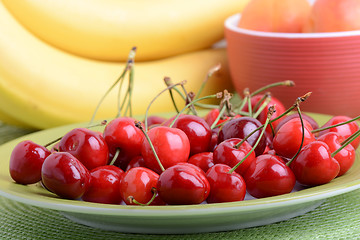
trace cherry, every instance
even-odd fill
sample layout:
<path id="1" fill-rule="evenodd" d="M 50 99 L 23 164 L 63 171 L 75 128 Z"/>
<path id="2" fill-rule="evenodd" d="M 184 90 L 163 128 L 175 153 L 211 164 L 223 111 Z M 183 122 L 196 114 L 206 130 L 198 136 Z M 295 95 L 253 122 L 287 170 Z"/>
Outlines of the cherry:
<path id="1" fill-rule="evenodd" d="M 289 115 L 288 115 L 282 118 L 281 120 L 276 127 L 275 132 L 277 132 L 280 127 L 290 120 L 294 118 L 299 118 L 299 114 L 298 113 L 294 113 Z M 315 119 L 314 119 L 310 116 L 303 113 L 301 113 L 303 119 L 307 121 L 311 125 L 312 129 L 316 129 L 320 127 L 319 126 Z"/>
<path id="2" fill-rule="evenodd" d="M 91 170 L 97 167 L 105 165 L 108 163 L 109 149 L 102 136 L 97 132 L 95 132 L 86 128 L 75 128 L 70 131 L 63 136 L 59 143 L 59 151 L 63 152 L 67 152 L 71 154 L 75 157 L 89 170 Z"/>
<path id="3" fill-rule="evenodd" d="M 302 149 L 294 160 L 290 163 L 290 167 L 295 175 L 297 181 L 301 184 L 309 186 L 315 186 L 327 183 L 334 179 L 338 174 L 340 170 L 340 166 L 338 162 L 331 155 L 330 149 L 327 144 L 321 141 L 313 141 L 306 145 Z"/>
<path id="4" fill-rule="evenodd" d="M 247 188 L 249 194 L 256 198 L 260 198 L 274 196 L 283 194 L 290 193 L 294 187 L 296 182 L 295 176 L 291 170 L 284 162 L 279 156 L 268 154 L 258 156 L 254 161 L 252 161 L 244 176 Z"/>
<path id="5" fill-rule="evenodd" d="M 241 139 L 237 138 L 232 138 L 224 141 L 219 144 L 215 149 L 213 153 L 214 164 L 219 164 L 219 163 L 227 165 L 233 167 L 239 163 L 252 149 L 252 147 L 246 140 L 237 148 L 234 146 L 241 142 Z M 255 154 L 253 151 L 239 166 L 236 170 L 242 176 L 246 171 L 250 164 L 255 158 Z"/>
<path id="6" fill-rule="evenodd" d="M 219 128 L 214 128 L 216 129 L 212 129 L 212 134 L 209 146 L 208 151 L 213 152 L 216 147 L 218 143 L 218 136 Z"/>
<path id="7" fill-rule="evenodd" d="M 218 117 L 220 113 L 220 110 L 216 108 L 217 109 L 212 109 L 212 110 L 208 112 L 204 118 L 204 120 L 209 124 L 207 125 L 212 126 L 215 121 Z M 218 121 L 216 124 L 217 125 L 221 124 L 231 119 L 233 118 L 232 117 L 228 116 L 222 116 Z M 234 118 L 238 118 L 242 116 L 238 114 L 237 114 L 233 117 Z"/>
<path id="8" fill-rule="evenodd" d="M 186 134 L 189 140 L 190 144 L 190 155 L 195 155 L 193 154 L 204 152 L 208 150 L 211 140 L 212 136 L 212 132 L 209 126 L 203 118 L 193 115 L 180 115 L 174 123 L 172 127 L 180 129 Z"/>
<path id="9" fill-rule="evenodd" d="M 155 127 L 149 130 L 147 134 L 149 138 L 153 145 L 154 149 L 158 156 L 162 164 L 165 169 L 174 165 L 180 162 L 187 162 L 189 156 L 190 150 L 190 143 L 188 138 L 186 134 L 181 130 L 176 128 L 172 128 L 163 126 L 158 126 L 160 127 Z M 148 141 L 143 141 L 141 148 L 141 153 L 144 159 L 146 166 L 156 172 L 161 174 L 162 170 L 156 158 L 153 152 L 152 148 Z"/>
<path id="10" fill-rule="evenodd" d="M 91 170 L 90 173 L 91 177 L 90 184 L 87 190 L 82 197 L 83 201 L 91 202 L 109 204 L 120 204 L 122 199 L 120 193 L 119 187 L 120 183 L 120 178 L 124 171 L 117 167 L 112 165 L 104 165 L 106 166 L 101 166 Z"/>
<path id="11" fill-rule="evenodd" d="M 137 204 L 133 201 L 136 200 L 137 203 L 143 204 L 147 204 L 147 203 L 151 204 L 150 202 L 156 193 L 153 192 L 156 187 L 159 177 L 159 175 L 153 171 L 147 168 L 141 167 L 136 167 L 130 169 L 123 174 L 120 181 L 120 193 L 124 202 L 129 205 Z M 157 200 L 158 205 L 162 201 Z"/>
<path id="12" fill-rule="evenodd" d="M 41 170 L 44 160 L 52 153 L 48 149 L 29 140 L 25 140 L 17 144 L 12 151 L 10 158 L 10 162 L 9 169 L 10 175 L 15 182 L 22 184 L 31 184 L 39 182 L 41 179 Z"/>
<path id="13" fill-rule="evenodd" d="M 275 106 L 276 110 L 272 116 L 271 120 L 278 117 L 279 116 L 284 113 L 286 109 L 282 102 L 278 99 L 274 97 L 271 97 L 271 99 L 267 104 L 264 109 L 260 112 L 257 118 L 263 125 L 267 119 L 268 109 L 271 106 Z M 252 97 L 251 98 L 251 107 L 256 109 L 251 110 L 253 111 L 251 112 L 256 112 L 259 108 L 265 101 L 264 96 L 266 95 L 262 94 L 259 94 Z M 281 118 L 271 123 L 272 124 L 274 129 L 275 129 L 280 122 Z M 243 109 L 241 110 L 245 111 L 249 111 L 249 105 L 245 104 Z M 271 133 L 272 131 L 270 127 L 270 125 L 267 129 L 268 133 Z"/>
<path id="14" fill-rule="evenodd" d="M 356 155 L 355 150 L 351 144 L 348 144 L 334 156 L 335 160 L 339 162 L 340 168 L 340 172 L 339 170 L 338 176 L 340 176 L 346 173 L 352 166 L 355 160 Z M 343 136 L 336 132 L 329 132 L 327 133 L 322 135 L 316 140 L 325 142 L 328 146 L 330 150 L 330 152 L 334 152 L 342 146 L 341 143 L 345 140 Z"/>
<path id="15" fill-rule="evenodd" d="M 149 128 L 163 124 L 163 123 L 168 120 L 167 119 L 159 116 L 152 115 L 152 116 L 147 117 L 147 126 L 149 126 Z"/>
<path id="16" fill-rule="evenodd" d="M 80 198 L 84 194 L 88 187 L 90 183 L 90 174 L 86 167 L 77 159 L 74 156 L 67 152 L 59 152 L 57 153 L 53 153 L 46 158 L 42 166 L 41 174 L 42 176 L 42 181 L 45 187 L 52 192 L 63 198 L 70 199 L 76 199 Z"/>
<path id="17" fill-rule="evenodd" d="M 134 123 L 135 119 L 127 117 L 120 117 L 115 119 L 108 123 L 104 130 L 104 138 L 109 148 L 109 155 L 111 159 L 114 157 L 117 151 L 120 151 L 119 155 L 116 160 L 114 164 L 124 170 L 126 169 L 127 165 L 132 158 L 136 156 L 141 155 L 141 148 L 144 137 L 140 129 L 137 128 Z"/>
<path id="18" fill-rule="evenodd" d="M 211 167 L 214 165 L 213 157 L 213 153 L 211 152 L 203 152 L 194 155 L 189 158 L 188 163 L 190 163 L 200 168 L 205 172 Z"/>
<path id="19" fill-rule="evenodd" d="M 339 126 L 335 127 L 325 130 L 319 132 L 319 136 L 320 136 L 328 132 L 337 132 L 341 135 L 346 139 L 347 138 L 360 129 L 358 123 L 355 121 Z M 334 116 L 324 124 L 321 128 L 327 127 L 344 122 L 351 120 L 353 118 L 351 118 L 347 116 Z M 360 137 L 358 137 L 353 141 L 351 143 L 355 150 L 359 147 L 360 143 Z"/>
<path id="20" fill-rule="evenodd" d="M 141 156 L 135 156 L 135 157 L 131 159 L 131 160 L 128 164 L 126 168 L 126 172 L 127 171 L 132 168 L 137 167 L 146 167 L 146 165 L 143 157 Z"/>
<path id="21" fill-rule="evenodd" d="M 301 145 L 302 139 L 302 126 L 300 118 L 294 118 L 283 124 L 279 129 L 275 135 L 273 141 L 273 147 L 277 154 L 284 157 L 288 158 L 292 158 L 298 151 Z M 312 133 L 311 134 L 312 129 L 311 125 L 304 119 L 304 137 L 303 146 L 305 146 L 316 139 Z"/>
<path id="22" fill-rule="evenodd" d="M 210 188 L 211 190 L 207 200 L 208 203 L 216 203 L 227 202 L 240 201 L 244 200 L 246 193 L 246 185 L 244 180 L 241 175 L 235 172 L 229 173 L 232 169 L 228 165 L 222 164 L 215 164 L 206 172 L 206 176 L 210 184 Z"/>
<path id="23" fill-rule="evenodd" d="M 157 186 L 158 193 L 162 200 L 171 205 L 186 204 L 197 204 L 201 203 L 206 200 L 210 192 L 210 184 L 202 170 L 195 166 L 191 164 L 187 163 L 180 163 L 182 164 L 177 164 L 168 168 L 163 172 L 161 174 L 158 181 Z"/>
<path id="24" fill-rule="evenodd" d="M 238 138 L 243 139 L 251 133 L 262 125 L 259 120 L 249 117 L 242 117 L 230 120 L 224 124 L 221 128 L 219 132 L 218 139 L 218 144 L 227 139 L 234 138 Z M 259 155 L 263 153 L 266 147 L 266 138 L 264 135 L 260 140 L 259 144 L 255 149 L 255 155 Z M 253 147 L 255 143 L 260 136 L 261 130 L 259 129 L 246 140 Z"/>

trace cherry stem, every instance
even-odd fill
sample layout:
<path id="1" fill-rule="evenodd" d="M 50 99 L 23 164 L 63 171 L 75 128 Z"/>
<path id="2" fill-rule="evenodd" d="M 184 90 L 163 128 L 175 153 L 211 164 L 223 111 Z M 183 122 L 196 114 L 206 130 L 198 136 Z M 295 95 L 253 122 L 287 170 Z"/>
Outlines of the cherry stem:
<path id="1" fill-rule="evenodd" d="M 166 170 L 165 169 L 162 164 L 160 160 L 152 143 L 148 135 L 142 126 L 142 123 L 141 122 L 136 120 L 135 123 L 134 121 L 136 127 L 140 129 L 144 135 L 150 146 L 157 161 L 162 172 Z"/>
<path id="2" fill-rule="evenodd" d="M 257 118 L 259 115 L 266 107 L 270 102 L 271 100 L 271 96 L 269 95 L 264 95 L 265 99 L 264 97 L 264 101 L 261 105 L 253 115 L 252 117 L 255 118 Z M 262 101 L 261 99 L 259 102 Z M 254 109 L 255 111 L 255 108 Z"/>
<path id="3" fill-rule="evenodd" d="M 133 47 L 130 52 L 128 58 L 127 62 L 123 71 L 121 74 L 113 84 L 105 93 L 100 100 L 97 106 L 96 107 L 94 112 L 90 121 L 90 125 L 94 120 L 96 115 L 100 107 L 100 106 L 106 97 L 110 92 L 119 82 L 120 81 L 122 81 L 125 75 L 129 69 L 129 64 L 131 64 L 134 60 L 136 52 L 136 47 Z"/>
<path id="4" fill-rule="evenodd" d="M 360 136 L 360 130 L 357 131 L 346 139 L 345 141 L 341 143 L 341 147 L 339 148 L 331 154 L 331 157 L 333 157 L 348 145 L 354 140 L 358 137 Z"/>
<path id="5" fill-rule="evenodd" d="M 64 137 L 62 136 L 58 138 L 44 145 L 42 145 L 46 148 L 53 144 L 57 143 L 59 141 Z"/>
<path id="6" fill-rule="evenodd" d="M 218 123 L 220 119 L 223 115 L 226 109 L 226 108 L 225 104 L 220 111 L 218 115 L 212 124 L 210 128 L 213 129 L 217 126 L 217 122 Z"/>
<path id="7" fill-rule="evenodd" d="M 171 90 L 175 89 L 177 90 L 179 94 L 183 96 L 181 92 L 177 89 L 174 87 L 175 88 L 171 88 L 167 89 L 169 90 L 170 97 L 172 101 L 174 107 L 177 113 L 179 113 L 178 107 L 177 106 L 173 95 L 173 91 Z M 174 85 L 173 84 L 170 78 L 169 77 L 165 77 L 164 80 L 165 84 L 168 86 Z M 185 97 L 183 97 L 184 99 L 185 101 Z"/>
<path id="8" fill-rule="evenodd" d="M 360 130 L 359 130 L 355 132 L 342 142 L 341 145 L 347 144 L 348 141 L 352 142 L 352 141 L 356 139 L 356 137 L 353 139 L 354 136 L 358 136 L 357 135 Z"/>
<path id="9" fill-rule="evenodd" d="M 199 97 L 203 90 L 205 86 L 208 81 L 213 75 L 215 73 L 221 69 L 221 63 L 219 63 L 217 64 L 209 70 L 205 78 L 196 94 L 194 99 L 200 98 Z"/>
<path id="10" fill-rule="evenodd" d="M 144 206 L 149 206 L 154 200 L 156 198 L 157 192 L 156 188 L 153 187 L 151 190 L 153 194 L 152 198 L 146 203 L 144 204 L 137 201 L 133 196 L 129 196 L 128 199 L 130 203 L 133 203 L 137 205 Z"/>
<path id="11" fill-rule="evenodd" d="M 118 157 L 121 151 L 120 148 L 117 148 L 115 154 L 112 159 L 110 163 L 108 164 L 110 165 L 114 165 L 114 164 Z"/>
<path id="12" fill-rule="evenodd" d="M 260 104 L 268 97 L 272 95 L 271 94 L 270 92 L 266 92 L 261 98 L 255 105 L 253 108 L 254 111 L 259 108 Z"/>
<path id="13" fill-rule="evenodd" d="M 188 107 L 192 105 L 196 102 L 206 99 L 215 98 L 220 98 L 222 94 L 221 93 L 217 93 L 217 94 L 207 96 L 196 99 L 187 104 L 176 116 L 173 120 L 169 126 L 170 128 L 174 125 L 176 121 L 179 117 Z"/>
<path id="14" fill-rule="evenodd" d="M 258 145 L 265 132 L 266 127 L 270 121 L 270 119 L 272 115 L 275 111 L 275 110 L 274 106 L 270 106 L 269 109 L 266 121 L 265 120 L 264 126 L 257 140 L 251 150 L 245 155 L 243 159 L 234 166 L 228 173 L 230 174 L 234 172 L 250 155 L 255 149 Z M 240 147 L 239 143 L 233 147 L 238 149 Z"/>
<path id="15" fill-rule="evenodd" d="M 195 116 L 197 116 L 197 112 L 193 104 L 192 105 L 192 100 L 194 100 L 190 97 L 191 95 L 192 94 L 188 94 L 185 87 L 183 86 L 185 85 L 181 85 L 182 88 L 185 94 L 186 98 L 186 103 L 190 103 L 185 106 L 188 106 L 189 108 Z"/>
<path id="16" fill-rule="evenodd" d="M 297 108 L 297 111 L 300 119 L 302 131 L 302 136 L 300 145 L 298 150 L 294 156 L 285 164 L 288 166 L 290 166 L 291 162 L 297 157 L 301 150 L 303 146 L 305 135 L 305 128 L 304 123 L 300 109 L 299 104 L 298 104 L 296 108 Z"/>
<path id="17" fill-rule="evenodd" d="M 265 86 L 257 90 L 250 95 L 251 97 L 256 95 L 263 91 L 267 90 L 267 89 L 279 86 L 295 86 L 295 83 L 294 82 L 290 80 L 285 80 L 287 81 L 277 82 L 273 83 Z"/>
<path id="18" fill-rule="evenodd" d="M 360 119 L 360 115 L 356 117 L 347 121 L 343 122 L 333 125 L 326 127 L 315 129 L 310 132 L 314 133 L 319 132 L 321 131 L 330 129 L 336 127 L 350 123 L 359 119 Z"/>
<path id="19" fill-rule="evenodd" d="M 169 86 L 164 89 L 153 98 L 149 104 L 146 110 L 145 117 L 145 123 L 144 121 L 146 132 L 148 128 L 148 126 L 147 122 L 148 114 L 149 110 L 154 101 L 163 93 L 167 91 L 169 90 L 167 89 L 171 89 L 175 87 L 176 86 L 186 84 L 186 81 L 182 81 L 182 82 L 174 84 L 173 84 Z"/>
<path id="20" fill-rule="evenodd" d="M 247 87 L 244 91 L 244 97 L 245 95 L 244 102 L 245 100 L 248 105 L 248 110 L 249 116 L 252 116 L 253 115 L 252 111 L 251 98 L 250 92 L 248 88 Z"/>

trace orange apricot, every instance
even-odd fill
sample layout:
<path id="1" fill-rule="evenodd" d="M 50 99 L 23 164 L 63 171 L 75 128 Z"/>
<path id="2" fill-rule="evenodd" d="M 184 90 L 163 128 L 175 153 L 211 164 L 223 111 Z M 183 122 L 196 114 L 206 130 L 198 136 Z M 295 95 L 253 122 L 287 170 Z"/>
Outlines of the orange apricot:
<path id="1" fill-rule="evenodd" d="M 239 27 L 252 30 L 271 32 L 278 32 L 297 33 L 302 32 L 305 23 L 311 10 L 311 4 L 306 0 L 251 0 L 248 4 L 244 9 L 240 20 L 238 24 Z"/>
<path id="2" fill-rule="evenodd" d="M 304 26 L 303 32 L 332 32 L 345 31 L 360 30 L 360 0 L 317 0 L 314 4 L 311 11 L 308 22 Z"/>

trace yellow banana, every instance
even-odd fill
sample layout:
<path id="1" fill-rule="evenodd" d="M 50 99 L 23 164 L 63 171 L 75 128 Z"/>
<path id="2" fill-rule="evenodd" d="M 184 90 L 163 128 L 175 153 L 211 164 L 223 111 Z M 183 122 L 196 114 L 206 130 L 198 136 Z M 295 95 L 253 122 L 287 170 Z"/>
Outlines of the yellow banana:
<path id="1" fill-rule="evenodd" d="M 0 111 L 19 121 L 36 128 L 47 128 L 69 123 L 84 121 L 89 121 L 98 102 L 102 96 L 123 70 L 124 64 L 119 63 L 96 61 L 75 56 L 48 45 L 30 33 L 7 11 L 2 2 L 0 4 Z M 226 51 L 222 49 L 209 49 L 160 60 L 147 62 L 135 63 L 135 82 L 133 96 L 133 104 L 134 114 L 144 114 L 148 103 L 159 92 L 166 87 L 163 81 L 164 76 L 169 76 L 176 82 L 183 80 L 189 81 L 186 86 L 189 91 L 197 91 L 208 70 L 219 62 L 224 68 L 209 81 L 204 93 L 214 93 L 225 88 L 231 88 L 231 83 L 227 67 Z M 115 116 L 117 104 L 117 93 L 115 89 L 105 100 L 99 111 L 97 119 L 104 119 Z M 167 94 L 165 94 L 154 103 L 150 110 L 154 113 L 174 110 Z"/>
<path id="2" fill-rule="evenodd" d="M 133 45 L 138 47 L 137 61 L 155 60 L 202 49 L 208 48 L 223 38 L 223 21 L 230 15 L 240 12 L 249 0 L 228 0 L 224 1 L 214 0 L 198 0 L 194 1 L 174 0 L 65 0 L 58 1 L 47 0 L 3 0 L 5 5 L 21 24 L 41 39 L 52 45 L 76 55 L 94 59 L 110 61 L 125 61 L 129 50 Z"/>
<path id="3" fill-rule="evenodd" d="M 8 115 L 0 110 L 0 122 L 5 123 L 5 124 L 27 129 L 32 127 L 27 124 L 24 123 Z"/>

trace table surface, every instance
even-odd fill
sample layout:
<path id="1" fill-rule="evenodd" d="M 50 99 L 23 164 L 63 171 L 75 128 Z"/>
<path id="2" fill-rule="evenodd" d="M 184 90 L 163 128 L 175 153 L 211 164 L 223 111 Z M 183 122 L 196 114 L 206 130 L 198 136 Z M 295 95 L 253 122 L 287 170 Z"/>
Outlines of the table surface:
<path id="1" fill-rule="evenodd" d="M 289 220 L 269 225 L 226 232 L 198 234 L 184 235 L 153 235 L 133 234 L 105 231 L 88 227 L 73 222 L 69 220 L 56 211 L 30 206 L 0 197 L 0 239 L 37 239 L 79 239 L 108 239 L 112 240 L 121 239 L 204 239 L 208 240 L 215 239 L 360 239 L 360 189 L 355 191 L 327 199 L 321 206 L 311 212 Z M 28 133 L 31 131 L 5 125 L 0 123 L 0 144 Z M 8 159 L 2 159 L 2 161 L 8 161 Z"/>

